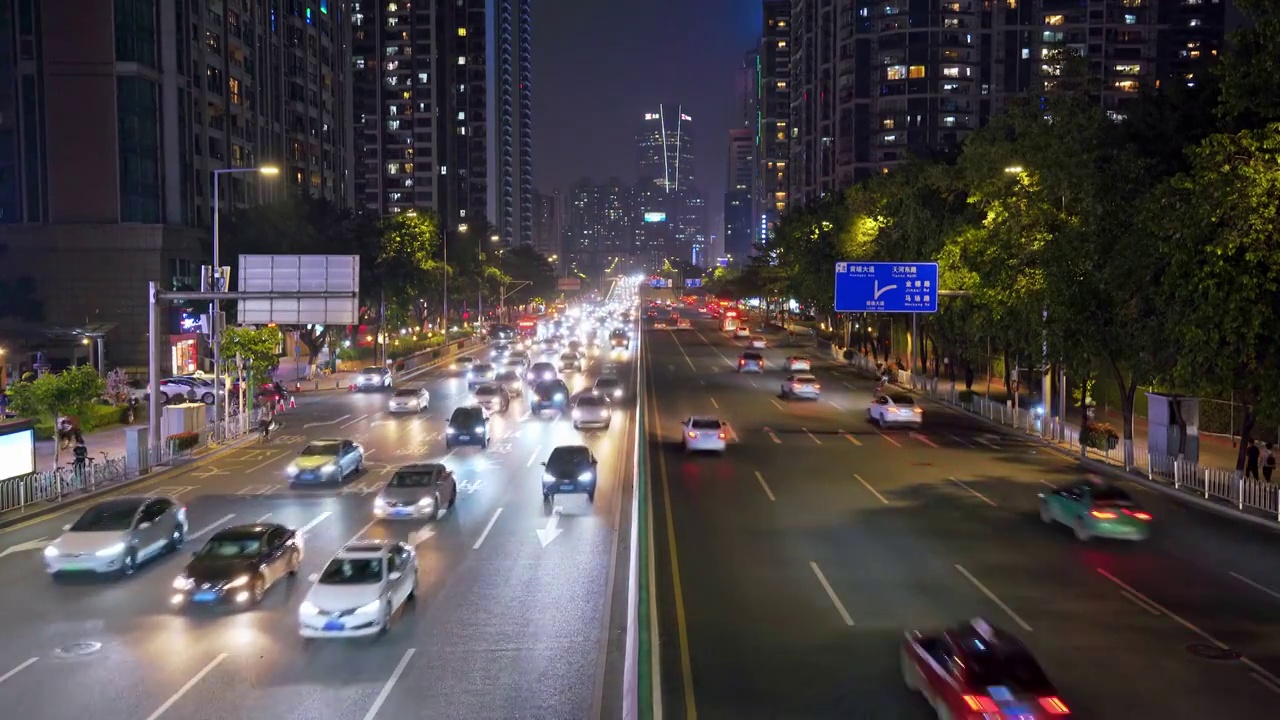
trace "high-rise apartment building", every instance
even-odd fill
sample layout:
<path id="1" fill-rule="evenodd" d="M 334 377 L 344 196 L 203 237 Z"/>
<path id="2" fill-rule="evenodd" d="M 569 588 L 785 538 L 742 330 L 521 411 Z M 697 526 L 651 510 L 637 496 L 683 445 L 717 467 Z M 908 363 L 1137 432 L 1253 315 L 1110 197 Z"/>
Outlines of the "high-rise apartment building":
<path id="1" fill-rule="evenodd" d="M 48 323 L 69 328 L 92 324 L 110 327 L 105 342 L 108 365 L 142 366 L 147 359 L 147 280 L 166 286 L 198 284 L 199 265 L 212 263 L 209 248 L 214 170 L 246 170 L 219 177 L 219 209 L 224 216 L 257 201 L 303 190 L 351 206 L 350 22 L 345 3 L 329 0 L 134 2 L 123 0 L 0 0 L 0 24 L 6 35 L 0 42 L 0 231 L 10 253 L 0 274 L 17 273 L 33 276 Z M 189 370 L 196 364 L 197 336 L 182 334 L 177 320 L 163 332 L 170 347 L 160 355 L 166 369 Z M 251 170 L 266 164 L 280 169 L 274 180 Z M 234 258 L 221 257 L 222 265 L 234 265 Z"/>
<path id="2" fill-rule="evenodd" d="M 654 112 L 644 113 L 641 129 L 637 134 L 638 162 L 641 176 L 649 179 L 666 192 L 685 190 L 693 186 L 694 180 L 692 126 L 692 118 L 678 105 L 659 105 Z"/>
<path id="3" fill-rule="evenodd" d="M 355 181 L 357 203 L 373 213 L 388 214 L 411 210 L 438 214 L 445 228 L 454 230 L 485 217 L 487 203 L 486 46 L 485 0 L 422 0 L 416 2 L 385 0 L 356 0 L 351 3 L 353 31 L 352 62 L 357 171 Z"/>
<path id="4" fill-rule="evenodd" d="M 635 197 L 632 187 L 613 177 L 600 184 L 584 178 L 571 189 L 568 199 L 563 247 L 566 264 L 594 278 L 604 269 L 608 267 L 612 258 L 631 256 L 634 250 L 634 235 Z"/>
<path id="5" fill-rule="evenodd" d="M 506 245 L 533 243 L 534 199 L 532 140 L 532 88 L 531 51 L 532 45 L 531 0 L 494 0 L 494 30 L 497 131 L 497 224 L 503 241 Z"/>
<path id="6" fill-rule="evenodd" d="M 534 248 L 545 257 L 557 256 L 561 254 L 563 225 L 563 203 L 561 194 L 559 190 L 555 190 L 550 193 L 536 193 L 535 198 Z"/>
<path id="7" fill-rule="evenodd" d="M 743 65 L 739 69 L 736 80 L 736 89 L 737 99 L 741 107 L 740 128 L 755 129 L 757 113 L 756 109 L 758 97 L 758 82 L 759 48 L 753 48 L 744 54 Z"/>
<path id="8" fill-rule="evenodd" d="M 755 176 L 754 152 L 755 148 L 755 132 L 746 128 L 729 130 L 729 150 L 727 174 L 727 190 L 724 196 L 724 210 L 723 251 L 735 264 L 743 262 L 751 254 L 754 242 L 755 216 L 752 190 Z"/>
<path id="9" fill-rule="evenodd" d="M 790 36 L 791 0 L 763 0 L 763 28 L 758 52 L 756 142 L 755 152 L 756 172 L 754 192 L 757 228 L 756 237 L 760 242 L 767 242 L 771 237 L 780 215 L 787 208 L 791 103 L 791 57 Z"/>
<path id="10" fill-rule="evenodd" d="M 1226 2 L 1178 0 L 1020 0 L 920 2 L 855 0 L 791 0 L 790 11 L 791 92 L 788 203 L 803 204 L 886 169 L 913 155 L 957 148 L 967 134 L 981 126 L 1012 97 L 1053 87 L 1062 75 L 1064 56 L 1080 56 L 1099 91 L 1099 104 L 1118 117 L 1142 89 L 1170 83 L 1194 83 L 1204 77 L 1223 44 Z"/>

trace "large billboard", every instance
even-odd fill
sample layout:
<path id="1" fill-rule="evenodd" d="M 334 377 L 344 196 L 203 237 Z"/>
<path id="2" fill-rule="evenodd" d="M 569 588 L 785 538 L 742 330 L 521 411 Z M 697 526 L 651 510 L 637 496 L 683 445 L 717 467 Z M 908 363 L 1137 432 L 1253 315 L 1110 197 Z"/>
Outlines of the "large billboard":
<path id="1" fill-rule="evenodd" d="M 326 325 L 358 325 L 359 256 L 353 255 L 241 255 L 239 259 L 238 289 L 243 292 L 296 293 L 332 293 L 344 297 L 324 298 L 279 298 L 239 300 L 237 318 L 239 324 L 254 325 L 274 323 L 285 325 L 321 324 Z"/>
<path id="2" fill-rule="evenodd" d="M 0 422 L 0 480 L 23 476 L 34 472 L 36 467 L 35 463 L 34 430 L 30 421 Z"/>
<path id="3" fill-rule="evenodd" d="M 667 214 L 665 212 L 655 211 L 647 211 L 643 215 L 644 222 L 649 223 L 666 222 L 667 218 Z"/>

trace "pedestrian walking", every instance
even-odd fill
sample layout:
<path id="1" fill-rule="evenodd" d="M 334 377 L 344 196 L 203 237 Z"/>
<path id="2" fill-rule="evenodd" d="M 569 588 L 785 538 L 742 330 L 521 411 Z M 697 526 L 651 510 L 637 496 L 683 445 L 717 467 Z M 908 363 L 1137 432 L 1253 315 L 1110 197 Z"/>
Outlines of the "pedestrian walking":
<path id="1" fill-rule="evenodd" d="M 1251 439 L 1246 448 L 1245 455 L 1246 459 L 1245 468 L 1245 478 L 1259 479 L 1259 464 L 1260 450 L 1255 441 Z"/>
<path id="2" fill-rule="evenodd" d="M 1265 444 L 1266 452 L 1263 462 L 1262 473 L 1263 471 L 1263 477 L 1268 483 L 1272 482 L 1272 477 L 1277 463 L 1276 450 L 1273 443 L 1269 442 Z"/>

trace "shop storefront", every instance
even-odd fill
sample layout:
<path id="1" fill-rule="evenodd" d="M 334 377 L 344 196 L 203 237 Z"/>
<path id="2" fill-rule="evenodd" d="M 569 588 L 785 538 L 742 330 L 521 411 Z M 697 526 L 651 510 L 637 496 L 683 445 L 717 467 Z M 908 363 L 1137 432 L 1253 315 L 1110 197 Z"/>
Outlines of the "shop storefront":
<path id="1" fill-rule="evenodd" d="M 174 375 L 192 374 L 199 369 L 199 333 L 185 333 L 170 336 L 171 348 L 171 367 Z"/>

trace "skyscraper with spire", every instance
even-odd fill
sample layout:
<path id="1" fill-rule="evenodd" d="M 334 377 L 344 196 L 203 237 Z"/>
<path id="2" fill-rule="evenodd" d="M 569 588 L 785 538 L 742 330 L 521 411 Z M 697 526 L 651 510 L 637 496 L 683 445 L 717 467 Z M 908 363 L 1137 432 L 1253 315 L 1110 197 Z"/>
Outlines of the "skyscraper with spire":
<path id="1" fill-rule="evenodd" d="M 694 178 L 693 162 L 692 119 L 680 105 L 659 105 L 655 111 L 645 113 L 641 129 L 637 135 L 640 176 L 653 180 L 658 187 L 667 192 L 686 190 L 693 186 Z"/>

